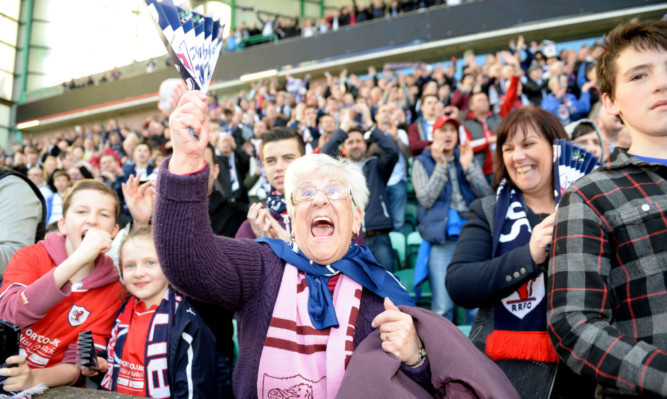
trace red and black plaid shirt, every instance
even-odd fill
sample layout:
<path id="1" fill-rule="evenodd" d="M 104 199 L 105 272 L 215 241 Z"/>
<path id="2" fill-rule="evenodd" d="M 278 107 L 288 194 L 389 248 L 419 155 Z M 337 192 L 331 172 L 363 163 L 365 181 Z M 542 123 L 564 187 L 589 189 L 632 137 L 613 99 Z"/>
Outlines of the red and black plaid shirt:
<path id="1" fill-rule="evenodd" d="M 609 163 L 573 184 L 560 201 L 554 233 L 553 255 L 549 270 L 548 295 L 548 330 L 559 357 L 577 373 L 594 378 L 608 394 L 628 394 L 667 397 L 667 204 L 667 167 L 659 164 L 649 164 L 617 148 Z"/>

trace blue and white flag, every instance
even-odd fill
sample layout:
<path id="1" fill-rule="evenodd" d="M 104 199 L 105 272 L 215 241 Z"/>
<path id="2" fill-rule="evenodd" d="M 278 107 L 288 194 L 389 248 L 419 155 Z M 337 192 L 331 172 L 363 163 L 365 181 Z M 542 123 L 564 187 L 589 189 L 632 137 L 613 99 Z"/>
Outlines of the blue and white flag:
<path id="1" fill-rule="evenodd" d="M 591 153 L 575 145 L 571 142 L 563 139 L 554 140 L 553 147 L 553 170 L 554 192 L 557 204 L 562 195 L 569 186 L 577 180 L 592 171 L 599 166 L 599 159 Z"/>
<path id="2" fill-rule="evenodd" d="M 207 91 L 222 45 L 222 37 L 223 27 L 218 19 L 176 6 L 172 0 L 145 0 L 155 25 L 173 63 L 190 90 Z"/>

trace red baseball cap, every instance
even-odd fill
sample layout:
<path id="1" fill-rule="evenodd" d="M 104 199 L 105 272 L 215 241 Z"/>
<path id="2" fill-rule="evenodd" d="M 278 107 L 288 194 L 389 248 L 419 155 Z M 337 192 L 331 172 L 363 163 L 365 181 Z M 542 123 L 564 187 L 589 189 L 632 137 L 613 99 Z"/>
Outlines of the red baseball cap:
<path id="1" fill-rule="evenodd" d="M 452 118 L 448 116 L 442 116 L 437 118 L 433 125 L 433 129 L 432 132 L 442 127 L 448 122 L 452 122 L 455 126 L 458 132 L 460 125 L 460 124 L 458 120 L 454 118 Z"/>
<path id="2" fill-rule="evenodd" d="M 113 149 L 109 148 L 108 148 L 104 150 L 103 154 L 111 154 L 117 160 L 119 165 L 122 165 L 122 161 L 120 157 Z"/>

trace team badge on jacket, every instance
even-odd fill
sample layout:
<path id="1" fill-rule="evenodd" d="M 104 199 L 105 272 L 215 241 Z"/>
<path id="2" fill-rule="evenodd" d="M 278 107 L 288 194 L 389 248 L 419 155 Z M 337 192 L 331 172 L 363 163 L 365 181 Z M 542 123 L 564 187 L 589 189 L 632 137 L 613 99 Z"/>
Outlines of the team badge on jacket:
<path id="1" fill-rule="evenodd" d="M 72 327 L 80 325 L 85 322 L 90 314 L 90 312 L 84 307 L 76 305 L 73 305 L 70 310 L 68 314 L 68 321 Z"/>
<path id="2" fill-rule="evenodd" d="M 544 275 L 540 273 L 537 277 L 528 281 L 518 289 L 510 295 L 502 300 L 502 302 L 506 309 L 515 316 L 522 319 L 535 308 L 545 298 L 545 290 Z"/>

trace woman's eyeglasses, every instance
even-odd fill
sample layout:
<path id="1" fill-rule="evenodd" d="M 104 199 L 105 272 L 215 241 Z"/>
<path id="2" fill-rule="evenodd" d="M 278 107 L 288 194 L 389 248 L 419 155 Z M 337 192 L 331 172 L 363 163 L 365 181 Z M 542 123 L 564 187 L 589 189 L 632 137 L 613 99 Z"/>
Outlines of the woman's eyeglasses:
<path id="1" fill-rule="evenodd" d="M 317 189 L 316 187 L 307 185 L 297 188 L 292 194 L 292 202 L 296 204 L 300 202 L 312 201 L 316 195 L 320 190 L 329 200 L 336 200 L 345 198 L 351 194 L 351 190 L 346 186 L 338 184 L 331 184 L 333 185 L 328 185 L 321 189 Z"/>

